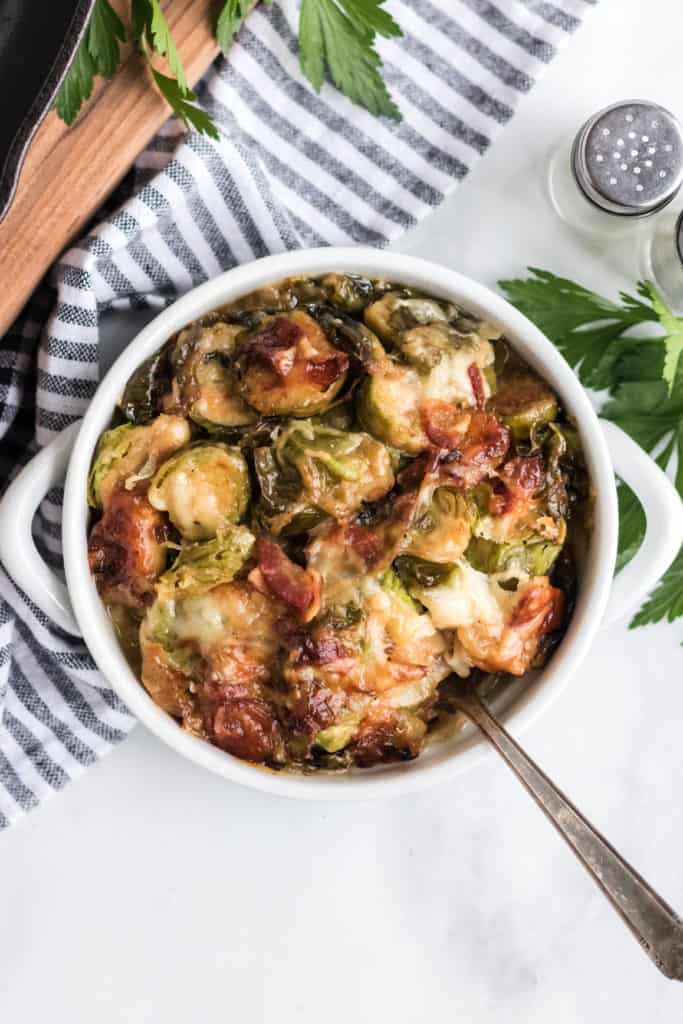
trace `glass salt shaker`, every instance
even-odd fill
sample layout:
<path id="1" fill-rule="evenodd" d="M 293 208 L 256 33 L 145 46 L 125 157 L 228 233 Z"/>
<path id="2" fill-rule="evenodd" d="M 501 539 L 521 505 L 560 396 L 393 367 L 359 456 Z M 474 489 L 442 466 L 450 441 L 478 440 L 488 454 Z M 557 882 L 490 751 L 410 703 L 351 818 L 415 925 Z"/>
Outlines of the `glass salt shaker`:
<path id="1" fill-rule="evenodd" d="M 683 128 L 676 117 L 658 104 L 641 100 L 629 100 L 614 104 L 596 113 L 584 123 L 574 138 L 565 140 L 552 154 L 548 170 L 547 185 L 551 201 L 558 215 L 575 229 L 594 236 L 619 237 L 640 232 L 643 219 L 659 212 L 671 202 L 683 184 Z"/>
<path id="2" fill-rule="evenodd" d="M 683 316 L 683 209 L 678 209 L 657 219 L 653 225 L 653 230 L 643 239 L 640 249 L 640 274 L 643 279 L 654 282 L 667 303 L 676 315 Z"/>

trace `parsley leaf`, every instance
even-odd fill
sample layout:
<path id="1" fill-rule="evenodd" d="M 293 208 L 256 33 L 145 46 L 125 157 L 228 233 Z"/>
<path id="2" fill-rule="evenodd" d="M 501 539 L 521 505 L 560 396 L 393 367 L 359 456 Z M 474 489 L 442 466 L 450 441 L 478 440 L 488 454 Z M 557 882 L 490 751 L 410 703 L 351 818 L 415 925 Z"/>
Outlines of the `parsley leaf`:
<path id="1" fill-rule="evenodd" d="M 182 91 L 176 79 L 164 75 L 152 67 L 152 74 L 157 87 L 176 114 L 186 126 L 193 128 L 197 131 L 215 139 L 219 138 L 219 133 L 209 114 L 200 107 L 194 105 L 196 98 L 195 94 L 189 89 Z"/>
<path id="2" fill-rule="evenodd" d="M 632 620 L 631 626 L 636 627 L 664 620 L 672 622 L 677 618 L 683 616 L 683 547 L 673 564 L 669 568 L 652 594 Z"/>
<path id="3" fill-rule="evenodd" d="M 509 300 L 541 328 L 556 345 L 587 387 L 608 390 L 610 396 L 600 413 L 620 426 L 650 454 L 658 453 L 656 460 L 663 470 L 669 469 L 676 454 L 675 486 L 683 499 L 683 320 L 675 317 L 653 285 L 642 281 L 637 288 L 638 298 L 621 292 L 619 305 L 573 282 L 531 267 L 532 279 L 499 282 Z M 646 603 L 632 620 L 632 626 L 683 616 L 683 550 Z M 634 493 L 623 483 L 619 485 L 619 545 L 616 568 L 620 570 L 637 553 L 645 533 L 645 515 Z M 637 338 L 626 332 L 647 322 L 658 324 L 664 333 L 660 337 Z"/>
<path id="4" fill-rule="evenodd" d="M 529 268 L 533 278 L 498 282 L 507 298 L 542 330 L 558 347 L 572 367 L 576 368 L 583 385 L 599 390 L 609 387 L 614 378 L 617 362 L 637 348 L 639 341 L 633 338 L 624 339 L 624 333 L 641 324 L 658 320 L 656 311 L 649 305 L 626 293 L 620 294 L 621 304 L 617 304 L 569 280 L 536 268 Z"/>
<path id="5" fill-rule="evenodd" d="M 223 6 L 219 14 L 216 24 L 216 38 L 223 52 L 227 53 L 234 37 L 244 21 L 247 15 L 255 4 L 255 0 L 223 0 Z M 265 0 L 270 5 L 271 0 Z"/>
<path id="6" fill-rule="evenodd" d="M 651 297 L 653 307 L 667 335 L 664 340 L 665 350 L 665 356 L 662 375 L 669 387 L 669 394 L 673 389 L 675 376 L 680 357 L 683 352 L 683 319 L 675 317 L 664 301 L 661 295 L 653 284 L 648 281 L 647 288 Z"/>
<path id="7" fill-rule="evenodd" d="M 95 77 L 99 75 L 107 79 L 112 78 L 120 63 L 120 42 L 124 42 L 126 37 L 124 26 L 108 0 L 96 0 L 89 23 L 56 97 L 56 108 L 59 115 L 68 125 L 72 125 L 83 103 L 91 96 Z"/>
<path id="8" fill-rule="evenodd" d="M 618 548 L 615 570 L 616 574 L 634 557 L 641 545 L 645 535 L 646 521 L 643 508 L 632 490 L 624 483 L 620 483 L 617 490 L 619 514 L 619 525 Z"/>
<path id="9" fill-rule="evenodd" d="M 381 76 L 381 60 L 374 47 L 376 35 L 389 37 L 402 35 L 401 29 L 390 14 L 381 7 L 385 0 L 302 0 L 299 31 L 300 61 L 302 70 L 317 92 L 322 88 L 326 68 L 335 85 L 351 100 L 367 108 L 371 113 L 397 119 L 401 116 Z"/>
<path id="10" fill-rule="evenodd" d="M 160 5 L 160 0 L 132 0 L 132 13 L 134 30 L 135 34 L 145 49 L 148 49 L 166 58 L 170 71 L 177 81 L 179 88 L 184 97 L 190 91 L 182 63 L 174 42 L 167 22 Z"/>
<path id="11" fill-rule="evenodd" d="M 210 115 L 195 105 L 196 97 L 189 86 L 181 59 L 176 47 L 168 24 L 161 8 L 160 0 L 132 0 L 131 11 L 133 34 L 140 44 L 149 61 L 151 73 L 158 88 L 175 113 L 185 125 L 214 138 L 218 138 L 218 131 Z M 165 57 L 171 76 L 164 75 L 151 65 L 151 53 Z"/>

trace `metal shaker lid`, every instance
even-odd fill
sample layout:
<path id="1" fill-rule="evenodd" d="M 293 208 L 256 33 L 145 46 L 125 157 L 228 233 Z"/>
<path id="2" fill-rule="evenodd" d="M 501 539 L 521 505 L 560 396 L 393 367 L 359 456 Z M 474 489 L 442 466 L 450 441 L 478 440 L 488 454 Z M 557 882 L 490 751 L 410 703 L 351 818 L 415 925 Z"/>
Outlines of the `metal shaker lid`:
<path id="1" fill-rule="evenodd" d="M 572 152 L 573 171 L 580 188 L 593 203 L 608 212 L 624 216 L 643 216 L 661 209 L 674 198 L 683 183 L 683 126 L 673 114 L 657 104 L 642 100 L 621 101 L 596 113 L 582 127 L 576 137 Z"/>

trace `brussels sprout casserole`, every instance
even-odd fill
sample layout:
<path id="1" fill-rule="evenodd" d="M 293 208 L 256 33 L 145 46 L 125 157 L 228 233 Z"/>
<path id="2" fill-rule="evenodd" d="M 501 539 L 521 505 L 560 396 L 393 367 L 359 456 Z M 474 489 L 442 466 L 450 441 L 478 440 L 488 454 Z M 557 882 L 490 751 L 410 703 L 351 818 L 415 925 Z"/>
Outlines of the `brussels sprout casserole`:
<path id="1" fill-rule="evenodd" d="M 88 501 L 94 513 L 88 548 L 91 571 L 127 656 L 151 697 L 185 729 L 236 756 L 274 769 L 327 770 L 415 758 L 429 735 L 450 717 L 439 687 L 450 673 L 495 681 L 543 666 L 566 627 L 574 602 L 576 548 L 589 521 L 590 491 L 579 436 L 550 387 L 522 362 L 496 328 L 448 302 L 390 282 L 330 273 L 320 278 L 289 278 L 220 308 L 179 332 L 132 376 L 121 399 L 118 419 L 99 441 L 89 478 Z"/>

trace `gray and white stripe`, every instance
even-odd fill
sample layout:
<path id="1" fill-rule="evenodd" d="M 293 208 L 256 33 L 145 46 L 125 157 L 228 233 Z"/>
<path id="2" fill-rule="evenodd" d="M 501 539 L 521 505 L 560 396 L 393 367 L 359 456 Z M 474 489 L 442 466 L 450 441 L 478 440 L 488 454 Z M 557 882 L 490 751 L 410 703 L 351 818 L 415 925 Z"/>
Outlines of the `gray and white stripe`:
<path id="1" fill-rule="evenodd" d="M 213 114 L 223 133 L 218 142 L 185 132 L 171 119 L 135 163 L 127 200 L 64 256 L 0 345 L 0 479 L 4 486 L 21 464 L 65 426 L 82 416 L 98 385 L 98 320 L 106 309 L 161 308 L 187 289 L 231 266 L 271 253 L 306 245 L 363 243 L 382 246 L 426 215 L 469 172 L 590 6 L 593 0 L 393 0 L 387 5 L 404 28 L 404 39 L 380 42 L 387 80 L 404 116 L 400 124 L 374 118 L 325 84 L 317 97 L 299 72 L 296 38 L 297 1 L 288 0 L 255 10 L 234 44 L 229 61 L 219 59 L 199 89 L 200 100 Z M 127 735 L 134 720 L 98 672 L 85 647 L 46 619 L 0 568 L 0 829 L 60 788 Z M 60 523 L 61 491 L 57 488 L 44 499 L 35 523 L 36 542 L 50 564 L 61 565 Z"/>

